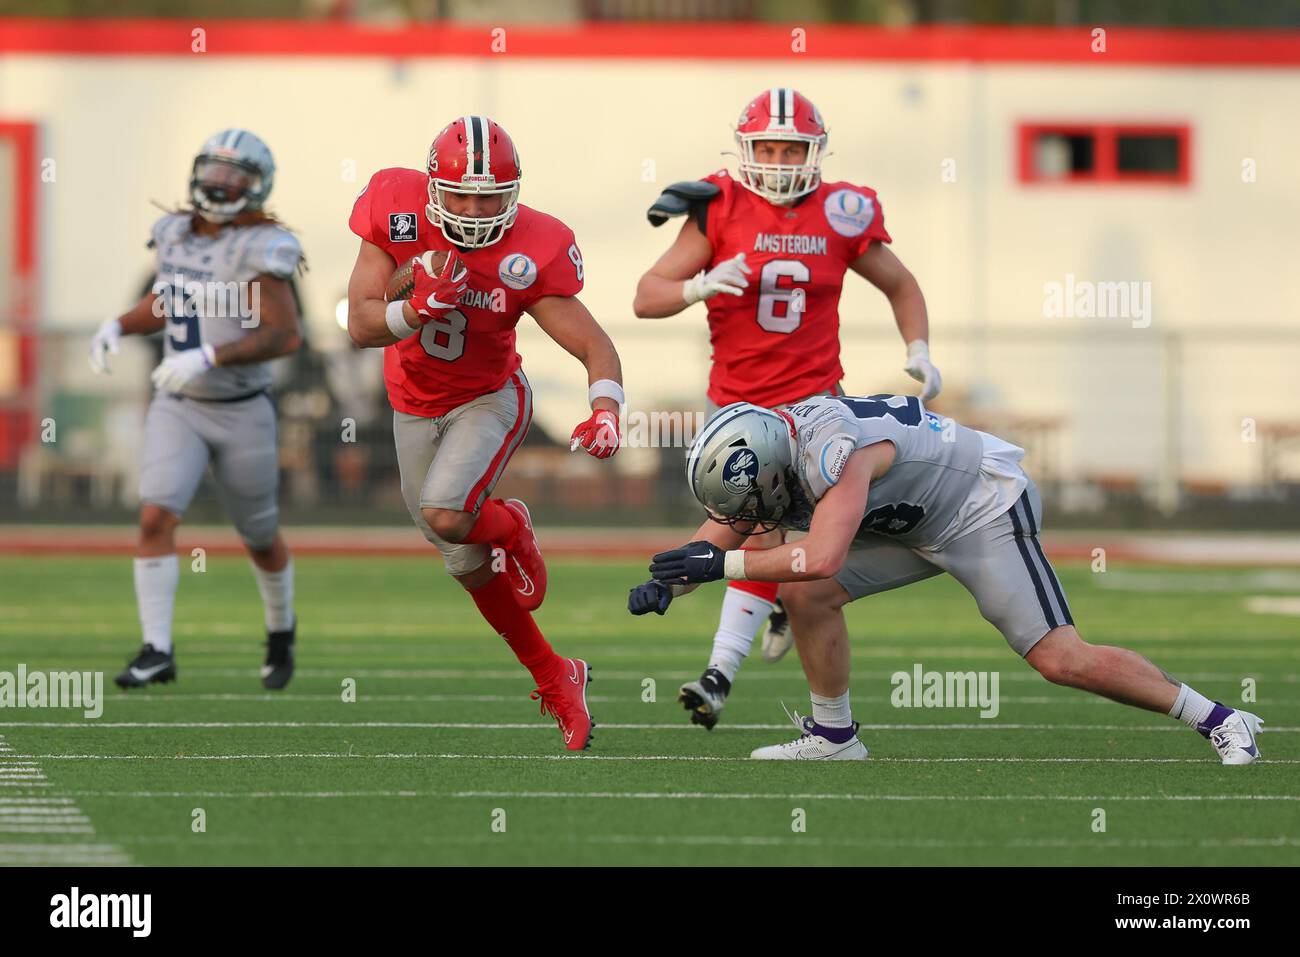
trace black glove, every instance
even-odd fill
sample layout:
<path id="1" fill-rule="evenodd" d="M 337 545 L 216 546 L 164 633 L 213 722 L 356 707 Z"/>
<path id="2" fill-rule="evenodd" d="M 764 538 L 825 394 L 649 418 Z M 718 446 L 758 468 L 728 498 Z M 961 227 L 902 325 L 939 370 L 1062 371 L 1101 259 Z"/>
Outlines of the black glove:
<path id="1" fill-rule="evenodd" d="M 683 581 L 687 583 L 703 583 L 721 579 L 724 575 L 725 550 L 707 541 L 695 541 L 681 547 L 657 554 L 653 558 L 649 569 L 653 578 L 660 581 Z"/>
<path id="2" fill-rule="evenodd" d="M 643 615 L 652 611 L 661 616 L 665 613 L 673 597 L 670 587 L 662 582 L 651 580 L 635 587 L 630 590 L 628 602 L 628 611 L 634 615 Z"/>

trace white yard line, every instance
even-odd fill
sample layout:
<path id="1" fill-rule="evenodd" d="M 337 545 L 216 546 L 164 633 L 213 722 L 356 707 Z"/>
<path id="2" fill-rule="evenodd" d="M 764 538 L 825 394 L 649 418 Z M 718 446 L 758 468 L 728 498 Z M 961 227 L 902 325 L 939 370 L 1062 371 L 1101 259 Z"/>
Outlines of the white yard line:
<path id="1" fill-rule="evenodd" d="M 67 792 L 75 797 L 105 799 L 208 798 L 255 799 L 311 799 L 426 798 L 465 799 L 489 798 L 532 799 L 722 800 L 792 801 L 797 800 L 916 802 L 1101 802 L 1105 801 L 1178 802 L 1300 801 L 1300 794 L 1263 795 L 1253 794 L 1197 795 L 1044 795 L 859 794 L 838 792 L 756 793 L 738 792 L 622 792 L 474 790 L 446 791 L 384 790 L 362 791 L 108 791 L 83 790 Z"/>

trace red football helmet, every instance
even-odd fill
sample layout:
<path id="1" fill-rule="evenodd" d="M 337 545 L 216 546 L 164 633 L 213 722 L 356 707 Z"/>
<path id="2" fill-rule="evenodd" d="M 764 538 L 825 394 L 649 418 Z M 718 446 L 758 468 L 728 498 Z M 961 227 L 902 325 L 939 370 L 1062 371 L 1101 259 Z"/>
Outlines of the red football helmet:
<path id="1" fill-rule="evenodd" d="M 818 110 L 810 100 L 792 88 L 776 87 L 763 92 L 748 103 L 737 122 L 735 136 L 740 149 L 739 180 L 744 186 L 773 203 L 786 204 L 817 189 L 821 181 L 820 163 L 826 147 L 828 131 Z M 769 140 L 805 142 L 808 150 L 804 163 L 791 165 L 757 162 L 754 153 L 754 143 Z"/>
<path id="2" fill-rule="evenodd" d="M 429 195 L 426 216 L 454 245 L 469 249 L 483 248 L 498 242 L 516 220 L 521 172 L 517 152 L 511 138 L 499 124 L 484 116 L 464 116 L 452 122 L 437 135 L 428 153 Z M 490 216 L 474 217 L 453 214 L 446 207 L 443 196 L 447 194 L 504 196 L 500 211 Z"/>

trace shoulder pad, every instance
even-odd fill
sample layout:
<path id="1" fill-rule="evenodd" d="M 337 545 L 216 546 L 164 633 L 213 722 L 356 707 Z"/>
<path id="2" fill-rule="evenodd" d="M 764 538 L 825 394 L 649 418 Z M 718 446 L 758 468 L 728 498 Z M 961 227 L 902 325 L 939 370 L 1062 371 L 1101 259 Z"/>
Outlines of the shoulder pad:
<path id="1" fill-rule="evenodd" d="M 665 189 L 647 212 L 647 217 L 652 226 L 657 227 L 667 222 L 670 218 L 687 214 L 693 204 L 708 202 L 721 193 L 721 189 L 717 184 L 703 181 L 683 181 L 671 185 Z"/>

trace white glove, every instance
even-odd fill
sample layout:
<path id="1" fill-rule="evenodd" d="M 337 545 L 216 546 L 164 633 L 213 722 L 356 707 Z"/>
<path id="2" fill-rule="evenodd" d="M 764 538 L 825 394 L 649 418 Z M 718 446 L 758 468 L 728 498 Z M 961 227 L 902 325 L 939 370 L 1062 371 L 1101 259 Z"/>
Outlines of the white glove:
<path id="1" fill-rule="evenodd" d="M 741 296 L 748 283 L 746 277 L 753 272 L 745 263 L 745 253 L 740 253 L 732 258 L 724 261 L 706 273 L 703 269 L 691 279 L 685 281 L 682 294 L 687 305 L 708 299 L 720 293 Z"/>
<path id="2" fill-rule="evenodd" d="M 918 339 L 907 345 L 907 361 L 903 370 L 917 381 L 922 383 L 920 398 L 926 402 L 938 395 L 942 387 L 942 379 L 939 371 L 930 359 L 927 341 Z"/>
<path id="3" fill-rule="evenodd" d="M 107 374 L 111 372 L 108 361 L 108 354 L 118 355 L 119 351 L 120 338 L 122 333 L 120 321 L 114 318 L 103 322 L 96 332 L 92 340 L 88 357 L 92 370 L 97 374 Z"/>
<path id="4" fill-rule="evenodd" d="M 180 391 L 186 384 L 204 372 L 215 366 L 215 351 L 210 344 L 203 344 L 200 348 L 187 350 L 173 355 L 164 359 L 151 374 L 152 383 L 158 390 L 175 393 Z"/>

